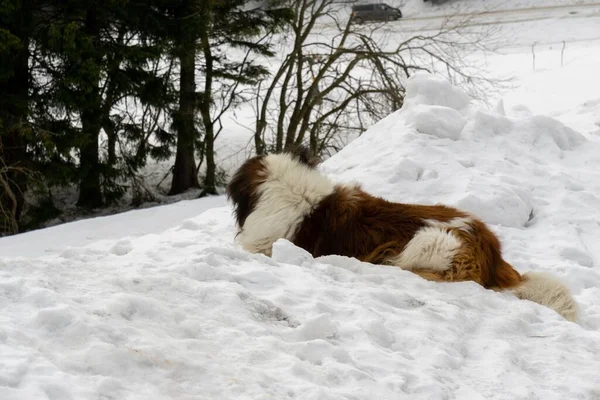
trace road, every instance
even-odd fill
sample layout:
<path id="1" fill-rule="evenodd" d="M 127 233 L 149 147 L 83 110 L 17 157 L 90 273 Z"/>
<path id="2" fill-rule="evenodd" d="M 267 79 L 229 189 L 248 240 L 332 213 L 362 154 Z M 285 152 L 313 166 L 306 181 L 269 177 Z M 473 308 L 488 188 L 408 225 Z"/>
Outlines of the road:
<path id="1" fill-rule="evenodd" d="M 397 21 L 385 24 L 381 29 L 389 34 L 411 35 L 415 33 L 431 33 L 454 26 L 492 28 L 506 42 L 502 46 L 508 48 L 513 47 L 530 46 L 534 44 L 550 44 L 566 42 L 571 44 L 592 41 L 600 41 L 600 2 L 584 4 L 500 10 L 470 13 L 456 13 L 450 16 L 442 15 L 408 16 Z M 560 19 L 560 23 L 555 22 Z"/>
<path id="2" fill-rule="evenodd" d="M 480 12 L 470 14 L 464 13 L 457 13 L 450 16 L 436 16 L 406 17 L 394 23 L 402 26 L 402 30 L 407 31 L 418 31 L 438 29 L 445 24 L 458 24 L 472 26 L 499 25 L 538 21 L 549 21 L 557 19 L 571 19 L 575 20 L 587 18 L 600 18 L 600 3 L 558 6 L 549 6 L 532 8 L 505 10 L 499 10 Z M 600 24 L 597 24 L 598 36 L 600 36 Z"/>
<path id="3" fill-rule="evenodd" d="M 446 30 L 454 26 L 488 29 L 492 29 L 496 36 L 505 42 L 502 46 L 506 48 L 528 46 L 535 44 L 556 44 L 564 42 L 572 44 L 593 41 L 600 41 L 600 1 L 594 0 L 597 2 L 572 5 L 546 6 L 530 8 L 492 10 L 468 13 L 459 11 L 451 15 L 433 15 L 429 12 L 420 16 L 412 16 L 408 15 L 397 21 L 386 23 L 377 22 L 366 23 L 360 27 L 366 31 L 373 29 L 386 36 L 395 35 L 399 37 L 409 37 L 419 33 L 430 35 L 438 32 L 442 29 Z M 334 23 L 325 23 L 320 33 L 327 36 L 338 30 Z M 348 17 L 341 17 L 342 22 Z"/>
<path id="4" fill-rule="evenodd" d="M 502 9 L 471 13 L 457 13 L 453 14 L 454 17 L 463 18 L 470 16 L 475 16 L 476 18 L 495 17 L 501 17 L 503 21 L 505 18 L 509 21 L 519 20 L 526 16 L 530 16 L 525 20 L 538 19 L 544 19 L 553 18 L 556 13 L 564 15 L 577 15 L 581 13 L 586 14 L 598 14 L 600 11 L 600 2 L 598 3 L 592 3 L 572 5 L 547 6 L 513 9 Z M 403 19 L 403 21 L 441 20 L 448 17 L 444 15 L 428 15 L 419 17 L 408 17 Z M 511 17 L 516 19 L 510 20 Z"/>

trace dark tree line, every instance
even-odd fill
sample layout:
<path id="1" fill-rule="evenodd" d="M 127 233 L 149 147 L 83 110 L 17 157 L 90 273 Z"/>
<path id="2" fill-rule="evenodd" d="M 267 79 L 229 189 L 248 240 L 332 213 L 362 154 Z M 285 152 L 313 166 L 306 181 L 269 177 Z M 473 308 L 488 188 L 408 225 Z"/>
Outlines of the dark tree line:
<path id="1" fill-rule="evenodd" d="M 214 142 L 220 131 L 219 117 L 239 101 L 238 87 L 257 83 L 268 71 L 253 62 L 257 56 L 271 56 L 273 51 L 264 39 L 292 18 L 292 10 L 278 5 L 276 1 L 216 0 L 0 0 L 0 234 L 15 233 L 36 225 L 33 216 L 49 218 L 58 211 L 53 205 L 53 189 L 71 185 L 79 188 L 76 206 L 83 210 L 91 210 L 116 202 L 128 189 L 139 193 L 137 174 L 149 159 L 166 160 L 175 155 L 169 195 L 179 194 L 191 188 L 200 188 L 203 194 L 215 194 L 217 187 Z M 38 207 L 23 213 L 27 195 L 37 198 Z M 205 171 L 199 180 L 198 170 L 203 162 Z M 231 49 L 235 49 L 240 57 L 231 57 Z"/>
<path id="2" fill-rule="evenodd" d="M 354 0 L 0 0 L 0 235 L 31 229 L 74 209 L 74 216 L 108 207 L 130 195 L 133 206 L 155 199 L 143 176 L 143 169 L 153 160 L 171 164 L 169 196 L 195 189 L 199 195 L 216 194 L 223 177 L 215 159 L 215 142 L 223 130 L 222 118 L 240 105 L 254 110 L 253 151 L 260 154 L 286 149 L 304 143 L 318 156 L 331 155 L 379 119 L 403 106 L 405 80 L 416 71 L 425 70 L 445 74 L 453 83 L 480 91 L 491 83 L 464 55 L 474 51 L 484 51 L 488 32 L 464 19 L 452 17 L 437 30 L 413 33 L 394 23 L 351 24 L 349 11 Z M 57 192 L 77 188 L 77 197 L 68 205 L 57 206 Z M 271 72 L 264 65 L 273 65 Z"/>

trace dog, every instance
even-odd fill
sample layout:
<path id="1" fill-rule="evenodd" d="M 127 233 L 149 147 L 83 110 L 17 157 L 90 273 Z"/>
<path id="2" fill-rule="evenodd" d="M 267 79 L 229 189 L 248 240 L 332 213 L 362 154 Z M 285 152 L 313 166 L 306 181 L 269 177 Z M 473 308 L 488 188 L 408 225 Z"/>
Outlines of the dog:
<path id="1" fill-rule="evenodd" d="M 533 271 L 522 275 L 503 259 L 500 241 L 484 222 L 467 212 L 444 205 L 421 205 L 392 202 L 369 194 L 358 185 L 336 184 L 318 170 L 319 160 L 311 156 L 307 148 L 299 147 L 291 151 L 253 157 L 245 161 L 235 172 L 227 186 L 227 198 L 232 204 L 237 230 L 237 239 L 246 251 L 271 256 L 273 242 L 283 238 L 306 250 L 314 257 L 333 255 L 352 257 L 364 262 L 398 267 L 416 274 L 427 280 L 442 282 L 473 281 L 488 289 L 497 291 L 510 290 L 519 298 L 529 300 L 548 307 L 570 321 L 577 319 L 577 306 L 567 287 L 553 276 Z"/>

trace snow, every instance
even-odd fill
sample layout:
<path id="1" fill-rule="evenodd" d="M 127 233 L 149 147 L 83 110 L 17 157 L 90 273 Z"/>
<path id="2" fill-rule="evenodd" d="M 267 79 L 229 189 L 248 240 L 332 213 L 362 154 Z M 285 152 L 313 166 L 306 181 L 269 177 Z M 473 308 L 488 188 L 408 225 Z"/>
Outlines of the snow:
<path id="1" fill-rule="evenodd" d="M 597 50 L 600 41 L 583 44 L 567 44 L 564 51 L 564 62 L 561 66 L 561 46 L 539 47 L 536 51 L 536 69 L 532 67 L 531 49 L 529 49 L 529 57 L 525 57 L 520 53 L 497 56 L 498 63 L 502 62 L 505 69 L 504 73 L 520 77 L 513 84 L 513 89 L 503 95 L 504 103 L 507 108 L 520 108 L 525 115 L 541 114 L 551 116 L 559 120 L 568 126 L 590 137 L 600 137 L 600 96 L 597 89 L 598 81 L 597 73 L 600 62 L 600 56 Z"/>
<path id="2" fill-rule="evenodd" d="M 471 100 L 466 94 L 454 87 L 447 81 L 440 79 L 421 78 L 421 75 L 415 75 L 414 79 L 409 79 L 407 83 L 407 93 L 403 110 L 410 113 L 410 117 L 417 131 L 424 132 L 440 137 L 457 140 L 467 122 L 461 112 L 468 106 Z"/>
<path id="3" fill-rule="evenodd" d="M 504 26 L 506 46 L 486 60 L 494 77 L 516 76 L 513 87 L 494 98 L 493 104 L 485 107 L 437 75 L 417 74 L 407 83 L 406 107 L 381 121 L 319 168 L 338 182 L 358 181 L 370 192 L 395 201 L 450 204 L 472 211 L 488 222 L 503 242 L 505 258 L 521 272 L 550 272 L 568 285 L 581 309 L 578 324 L 565 321 L 549 309 L 505 293 L 491 292 L 469 282 L 448 284 L 428 282 L 408 272 L 337 256 L 315 258 L 284 240 L 275 243 L 272 258 L 246 253 L 236 243 L 231 210 L 222 195 L 70 223 L 0 239 L 0 399 L 450 399 L 600 399 L 600 188 L 600 125 L 598 8 L 579 0 L 456 0 L 437 6 L 417 0 L 406 0 L 399 30 L 434 29 L 449 13 L 494 10 L 503 12 L 477 17 L 480 23 L 495 21 Z M 243 161 L 251 134 L 230 121 L 218 141 L 219 157 L 229 169 Z M 515 16 L 514 8 L 567 5 L 574 8 L 531 10 Z M 536 65 L 532 67 L 532 46 L 535 42 Z"/>
<path id="4" fill-rule="evenodd" d="M 2 238 L 0 242 L 0 257 L 22 257 L 33 258 L 47 254 L 53 254 L 67 247 L 79 247 L 103 240 L 109 240 L 115 237 L 137 237 L 153 233 L 159 233 L 169 228 L 179 225 L 183 219 L 193 217 L 208 209 L 226 205 L 225 196 L 213 196 L 194 200 L 186 200 L 171 204 L 129 211 L 115 216 L 106 216 L 93 218 L 66 223 L 48 228 Z"/>
<path id="5" fill-rule="evenodd" d="M 453 86 L 447 81 L 441 78 L 428 76 L 421 78 L 421 75 L 418 75 L 414 78 L 407 81 L 406 88 L 405 104 L 409 107 L 415 104 L 425 104 L 444 107 L 445 108 L 461 111 L 467 108 L 471 100 L 463 91 Z"/>
<path id="6" fill-rule="evenodd" d="M 247 253 L 236 244 L 231 210 L 222 197 L 189 202 L 83 221 L 0 240 L 3 257 L 0 261 L 0 399 L 17 399 L 387 399 L 591 399 L 600 397 L 600 253 L 596 244 L 600 234 L 600 145 L 551 117 L 539 115 L 513 115 L 511 107 L 484 108 L 438 77 L 418 73 L 407 83 L 408 101 L 403 109 L 385 118 L 319 168 L 337 181 L 358 181 L 370 192 L 397 201 L 458 205 L 481 216 L 503 240 L 506 258 L 520 271 L 550 271 L 569 285 L 582 311 L 578 325 L 564 320 L 549 309 L 505 293 L 490 292 L 473 283 L 433 283 L 396 268 L 371 265 L 340 256 L 314 257 L 284 240 L 277 241 L 271 258 Z"/>

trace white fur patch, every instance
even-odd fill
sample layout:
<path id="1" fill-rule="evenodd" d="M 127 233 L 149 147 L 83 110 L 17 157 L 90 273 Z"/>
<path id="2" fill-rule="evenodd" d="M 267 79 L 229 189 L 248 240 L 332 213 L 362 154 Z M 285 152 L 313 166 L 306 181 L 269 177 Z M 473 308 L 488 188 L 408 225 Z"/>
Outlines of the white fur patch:
<path id="1" fill-rule="evenodd" d="M 548 274 L 537 272 L 530 272 L 523 275 L 526 279 L 522 284 L 511 290 L 518 298 L 532 301 L 552 309 L 569 321 L 576 321 L 578 312 L 577 305 L 566 286 L 556 278 Z"/>
<path id="2" fill-rule="evenodd" d="M 394 265 L 406 270 L 419 269 L 438 271 L 448 270 L 457 252 L 461 246 L 460 240 L 453 234 L 439 227 L 429 226 L 418 230 L 406 246 L 401 254 L 387 261 L 388 264 Z"/>
<path id="3" fill-rule="evenodd" d="M 247 218 L 238 239 L 247 252 L 262 253 L 270 256 L 273 243 L 281 238 L 292 240 L 299 226 L 307 215 L 327 196 L 334 192 L 334 184 L 317 170 L 307 167 L 286 154 L 275 154 L 264 157 L 265 171 L 265 182 L 258 187 L 259 200 L 254 210 Z"/>

